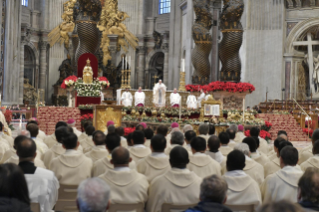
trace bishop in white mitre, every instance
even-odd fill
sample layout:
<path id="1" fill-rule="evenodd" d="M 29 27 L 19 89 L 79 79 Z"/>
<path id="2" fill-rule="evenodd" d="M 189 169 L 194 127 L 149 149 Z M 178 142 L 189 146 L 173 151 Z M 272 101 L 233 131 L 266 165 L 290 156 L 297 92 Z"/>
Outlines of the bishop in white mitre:
<path id="1" fill-rule="evenodd" d="M 195 109 L 197 109 L 197 100 L 194 94 L 193 95 L 193 91 L 192 90 L 189 96 L 188 95 L 187 101 L 186 103 L 188 108 Z"/>
<path id="2" fill-rule="evenodd" d="M 153 103 L 158 107 L 165 107 L 166 101 L 166 89 L 167 89 L 164 83 L 162 83 L 162 80 L 158 80 L 160 81 L 154 86 L 153 91 Z"/>
<path id="3" fill-rule="evenodd" d="M 122 106 L 123 105 L 126 107 L 132 106 L 132 103 L 133 99 L 132 95 L 128 90 L 128 88 L 126 88 L 121 97 Z"/>
<path id="4" fill-rule="evenodd" d="M 135 101 L 135 106 L 138 107 L 144 107 L 145 103 L 145 94 L 142 90 L 142 86 L 141 88 L 140 86 L 137 92 L 136 91 L 134 95 Z"/>
<path id="5" fill-rule="evenodd" d="M 203 89 L 201 89 L 200 93 L 201 91 L 201 93 L 199 97 L 198 96 L 198 100 L 197 103 L 199 108 L 201 108 L 201 103 L 205 98 L 205 93 Z"/>
<path id="6" fill-rule="evenodd" d="M 172 107 L 179 107 L 181 102 L 181 97 L 179 93 L 177 93 L 177 89 L 175 88 L 174 87 L 174 92 L 170 94 L 170 103 Z"/>

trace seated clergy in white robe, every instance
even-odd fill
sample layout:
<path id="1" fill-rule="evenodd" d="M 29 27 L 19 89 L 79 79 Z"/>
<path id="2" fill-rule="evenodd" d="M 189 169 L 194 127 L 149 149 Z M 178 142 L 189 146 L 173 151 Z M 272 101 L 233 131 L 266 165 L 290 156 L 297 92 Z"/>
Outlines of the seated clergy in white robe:
<path id="1" fill-rule="evenodd" d="M 312 167 L 319 168 L 319 141 L 316 141 L 314 144 L 313 148 L 312 152 L 313 150 L 313 156 L 306 161 L 301 164 L 300 166 L 303 171 L 305 171 L 307 168 Z"/>
<path id="2" fill-rule="evenodd" d="M 244 129 L 243 125 L 239 125 L 237 126 L 238 132 L 237 130 L 236 135 L 234 141 L 238 143 L 242 142 L 242 140 L 246 137 L 244 133 Z"/>
<path id="3" fill-rule="evenodd" d="M 136 203 L 145 203 L 148 197 L 147 193 L 149 184 L 145 176 L 139 173 L 134 169 L 129 169 L 129 163 L 131 160 L 129 152 L 126 148 L 122 147 L 118 147 L 113 150 L 111 163 L 114 165 L 114 169 L 109 170 L 103 174 L 98 177 L 103 180 L 110 186 L 111 190 L 110 202 L 114 204 L 115 203 L 135 204 Z"/>
<path id="4" fill-rule="evenodd" d="M 42 159 L 44 153 L 49 150 L 48 146 L 44 143 L 42 139 L 38 138 L 37 137 L 39 130 L 38 125 L 31 123 L 29 124 L 27 124 L 26 129 L 30 132 L 31 140 L 32 138 L 35 142 L 37 147 L 37 154 L 40 154 L 36 157 L 40 157 L 38 158 Z"/>
<path id="5" fill-rule="evenodd" d="M 59 183 L 53 172 L 42 168 L 36 167 L 34 162 L 36 155 L 36 145 L 34 141 L 30 138 L 24 137 L 22 141 L 17 143 L 17 153 L 19 156 L 19 165 L 22 170 L 23 171 L 28 185 L 29 195 L 31 202 L 35 202 L 40 204 L 41 212 L 46 212 L 51 211 L 56 203 L 58 196 Z"/>
<path id="6" fill-rule="evenodd" d="M 76 126 L 76 121 L 73 119 L 69 119 L 67 122 L 68 126 L 72 127 L 74 133 L 74 135 L 75 133 L 78 138 L 82 133 L 82 132 L 78 130 L 75 126 Z"/>
<path id="7" fill-rule="evenodd" d="M 281 169 L 275 173 L 268 176 L 267 177 L 261 186 L 261 190 L 264 204 L 265 203 L 273 201 L 287 200 L 293 202 L 297 203 L 298 189 L 298 182 L 303 173 L 300 168 L 296 166 L 298 161 L 298 151 L 296 148 L 286 145 L 280 152 L 280 163 Z"/>
<path id="8" fill-rule="evenodd" d="M 143 131 L 142 131 L 137 130 L 133 132 L 132 138 L 133 142 L 133 146 L 130 148 L 129 149 L 131 157 L 136 163 L 140 160 L 146 157 L 151 154 L 151 152 L 150 148 L 146 147 L 144 144 L 146 140 L 145 135 Z"/>
<path id="9" fill-rule="evenodd" d="M 90 151 L 95 145 L 93 141 L 93 134 L 95 130 L 95 127 L 92 125 L 90 125 L 85 128 L 86 135 L 87 133 L 87 138 L 80 141 L 79 141 L 81 145 L 83 148 L 83 152 L 86 153 Z"/>
<path id="10" fill-rule="evenodd" d="M 258 163 L 262 165 L 263 167 L 270 161 L 266 155 L 265 154 L 258 151 L 259 145 L 259 138 L 257 137 L 250 137 L 254 139 L 252 140 L 250 139 L 246 140 L 248 139 L 242 141 L 247 144 L 249 147 L 250 153 L 250 157 Z"/>
<path id="11" fill-rule="evenodd" d="M 216 135 L 213 135 L 209 138 L 208 143 L 208 151 L 207 149 L 206 154 L 219 163 L 220 165 L 225 164 L 226 167 L 226 158 L 219 150 L 219 149 L 221 145 L 219 139 Z"/>
<path id="12" fill-rule="evenodd" d="M 110 154 L 106 154 L 104 157 L 94 162 L 93 169 L 93 177 L 97 177 L 100 175 L 105 173 L 105 172 L 114 168 L 114 165 L 111 163 L 112 155 Z M 111 134 L 108 134 L 106 137 L 106 149 L 107 149 L 109 153 L 112 153 L 113 150 L 118 147 L 121 146 L 120 140 L 120 136 L 115 133 Z M 129 164 L 129 166 L 131 169 L 135 169 L 136 167 L 136 163 L 132 160 Z"/>
<path id="13" fill-rule="evenodd" d="M 134 105 L 137 107 L 144 107 L 145 105 L 145 93 L 143 92 L 141 87 L 140 86 L 137 92 L 136 91 L 134 95 L 135 103 Z"/>
<path id="14" fill-rule="evenodd" d="M 146 176 L 147 180 L 150 182 L 156 177 L 161 175 L 165 173 L 169 170 L 171 169 L 169 162 L 169 158 L 164 152 L 164 150 L 166 146 L 166 140 L 164 136 L 162 135 L 156 135 L 151 139 L 151 143 L 150 147 L 152 150 L 152 154 L 138 161 L 137 166 L 137 171 L 142 174 Z"/>
<path id="15" fill-rule="evenodd" d="M 165 107 L 166 103 L 166 87 L 162 81 L 163 80 L 158 80 L 160 81 L 156 84 L 155 85 L 153 89 L 153 104 L 157 107 Z"/>
<path id="16" fill-rule="evenodd" d="M 259 147 L 259 151 L 267 155 L 269 150 L 267 141 L 259 136 L 260 130 L 256 127 L 252 127 L 250 130 L 250 136 L 253 136 L 258 137 L 260 142 Z"/>
<path id="17" fill-rule="evenodd" d="M 170 94 L 170 103 L 171 107 L 179 107 L 181 102 L 181 97 L 179 93 L 177 93 L 177 89 L 175 87 L 173 93 Z"/>
<path id="18" fill-rule="evenodd" d="M 133 98 L 132 94 L 131 93 L 127 87 L 123 93 L 122 92 L 121 101 L 123 106 L 127 107 L 132 106 Z"/>
<path id="19" fill-rule="evenodd" d="M 319 129 L 315 129 L 317 130 L 314 130 L 312 137 L 312 145 L 307 146 L 307 147 L 300 151 L 299 157 L 300 156 L 298 164 L 300 164 L 306 161 L 310 158 L 313 157 L 313 151 L 312 153 L 313 146 L 315 142 L 315 141 L 319 140 Z"/>
<path id="20" fill-rule="evenodd" d="M 245 166 L 243 170 L 245 173 L 255 180 L 258 184 L 259 185 L 263 182 L 264 178 L 264 170 L 263 166 L 252 159 L 250 157 L 250 151 L 248 145 L 245 143 L 239 143 L 233 148 L 240 151 L 245 155 Z M 253 138 L 249 137 L 248 137 L 243 140 L 252 139 L 253 142 Z"/>
<path id="21" fill-rule="evenodd" d="M 38 138 L 43 141 L 47 136 L 46 136 L 45 132 L 43 132 L 39 127 L 39 131 L 37 137 Z M 31 123 L 35 124 L 39 126 L 39 124 L 37 118 L 33 117 L 34 118 L 30 118 L 27 124 L 27 125 Z"/>
<path id="22" fill-rule="evenodd" d="M 192 139 L 191 143 L 192 151 L 193 155 L 189 156 L 189 161 L 190 161 L 187 166 L 188 169 L 198 175 L 199 177 L 204 178 L 211 175 L 216 175 L 221 176 L 221 167 L 219 163 L 211 158 L 211 157 L 205 154 L 206 148 L 207 148 L 205 139 L 201 137 L 196 137 Z"/>
<path id="23" fill-rule="evenodd" d="M 228 133 L 224 132 L 221 132 L 218 137 L 220 141 L 221 145 L 221 148 L 220 146 L 219 150 L 225 157 L 234 149 L 228 146 L 228 145 L 230 141 L 230 139 Z"/>
<path id="24" fill-rule="evenodd" d="M 229 141 L 228 145 L 230 148 L 234 148 L 236 145 L 237 144 L 234 140 L 236 135 L 236 131 L 235 131 L 232 129 L 228 128 L 226 131 L 229 137 Z"/>
<path id="25" fill-rule="evenodd" d="M 191 93 L 187 98 L 186 105 L 187 103 L 187 108 L 193 109 L 197 109 L 198 103 L 197 105 L 197 100 L 194 94 L 193 95 L 193 91 L 191 91 Z"/>
<path id="26" fill-rule="evenodd" d="M 190 128 L 190 130 L 184 131 L 184 130 L 183 128 L 184 136 L 184 146 L 189 153 L 191 152 L 192 155 L 192 153 L 191 140 L 196 137 L 196 132 L 192 129 L 194 128 Z M 185 126 L 184 127 L 185 129 Z"/>
<path id="27" fill-rule="evenodd" d="M 108 155 L 108 152 L 105 145 L 105 136 L 103 132 L 101 131 L 95 131 L 93 135 L 93 141 L 95 145 L 89 152 L 85 153 L 86 156 L 92 159 L 93 163 L 94 162 L 102 158 L 103 158 Z"/>
<path id="28" fill-rule="evenodd" d="M 49 149 L 54 146 L 57 142 L 57 140 L 55 136 L 55 133 L 52 134 L 47 136 L 43 141 L 48 147 Z M 58 128 L 63 126 L 66 127 L 68 126 L 66 122 L 60 121 L 55 125 L 55 131 Z"/>
<path id="29" fill-rule="evenodd" d="M 189 161 L 188 152 L 182 147 L 177 145 L 170 153 L 170 162 L 172 169 L 160 176 L 154 179 L 151 184 L 149 190 L 149 199 L 146 207 L 146 211 L 157 212 L 162 212 L 162 205 L 165 203 L 181 205 L 197 204 L 199 200 L 200 186 L 202 179 L 193 172 L 186 168 Z"/>
<path id="30" fill-rule="evenodd" d="M 126 148 L 128 147 L 127 140 L 124 136 L 125 135 L 124 128 L 120 126 L 121 127 L 117 127 L 115 131 L 117 135 L 118 134 L 120 136 L 121 140 L 121 146 Z"/>
<path id="31" fill-rule="evenodd" d="M 203 89 L 201 89 L 200 92 L 201 93 L 199 97 L 198 98 L 197 102 L 198 106 L 198 108 L 201 108 L 202 105 L 201 104 L 202 101 L 206 99 L 205 98 L 206 95 Z"/>
<path id="32" fill-rule="evenodd" d="M 178 130 L 178 131 L 173 130 L 172 134 L 171 132 L 170 141 L 170 145 L 166 147 L 165 151 L 164 151 L 166 155 L 170 155 L 171 150 L 175 147 L 177 146 L 181 146 L 187 150 L 187 147 L 184 146 L 184 137 L 183 133 Z M 189 154 L 192 154 L 191 150 L 190 149 Z"/>
<path id="33" fill-rule="evenodd" d="M 206 141 L 207 143 L 210 136 L 208 135 L 209 133 L 209 125 L 207 124 L 200 124 L 199 129 L 198 127 L 199 137 L 200 137 L 204 138 Z"/>
<path id="34" fill-rule="evenodd" d="M 227 159 L 227 171 L 223 177 L 226 181 L 228 185 L 227 198 L 226 205 L 254 205 L 255 209 L 260 206 L 262 202 L 260 189 L 257 182 L 244 172 L 243 170 L 245 166 L 245 155 L 241 152 L 237 150 L 233 150 L 232 152 L 228 154 Z"/>
<path id="35" fill-rule="evenodd" d="M 82 153 L 76 151 L 80 143 L 77 141 L 77 137 L 74 133 L 70 133 L 67 137 L 63 139 L 63 146 L 66 150 L 66 152 L 56 158 L 54 158 L 50 164 L 50 168 L 55 174 L 60 183 L 60 184 L 71 185 L 79 185 L 80 182 L 86 179 L 91 177 L 92 170 L 93 166 L 93 163 L 91 159 L 87 157 Z"/>
<path id="36" fill-rule="evenodd" d="M 66 126 L 59 126 L 55 131 L 54 136 L 55 134 L 56 141 L 54 145 L 43 155 L 43 161 L 45 165 L 49 170 L 50 168 L 50 164 L 53 159 L 65 153 L 66 150 L 65 149 L 62 144 L 62 142 L 63 138 L 67 137 L 69 133 L 72 133 L 73 131 L 74 130 L 70 127 Z M 80 144 L 79 146 L 77 149 L 77 150 L 79 153 L 83 153 L 83 150 Z"/>

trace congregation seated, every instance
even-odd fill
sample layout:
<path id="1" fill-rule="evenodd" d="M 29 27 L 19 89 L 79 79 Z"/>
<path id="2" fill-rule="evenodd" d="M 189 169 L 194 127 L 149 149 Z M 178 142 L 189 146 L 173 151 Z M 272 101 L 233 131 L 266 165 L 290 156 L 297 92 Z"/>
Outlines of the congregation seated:
<path id="1" fill-rule="evenodd" d="M 168 127 L 164 125 L 159 125 L 161 126 L 158 126 L 156 130 L 156 134 L 160 134 L 164 136 L 168 142 L 171 141 L 167 139 L 168 129 Z"/>
<path id="2" fill-rule="evenodd" d="M 306 161 L 301 164 L 300 165 L 301 168 L 304 172 L 308 167 L 312 167 L 319 168 L 319 140 L 318 140 L 314 142 L 312 151 L 313 155 L 312 157 L 311 157 Z"/>
<path id="3" fill-rule="evenodd" d="M 39 134 L 38 132 L 37 138 L 41 139 L 43 142 L 46 137 L 47 137 L 45 133 L 45 132 L 39 129 Z M 28 122 L 27 121 L 27 125 L 31 123 L 35 124 L 39 126 L 39 124 L 36 118 L 30 118 Z"/>
<path id="4" fill-rule="evenodd" d="M 188 131 L 193 131 L 194 130 L 193 126 L 189 124 L 185 124 L 182 130 L 184 134 Z"/>
<path id="5" fill-rule="evenodd" d="M 106 149 L 105 138 L 106 138 L 104 133 L 103 132 L 98 130 L 99 131 L 95 131 L 92 136 L 93 136 L 93 141 L 95 145 L 89 152 L 85 153 L 86 156 L 92 159 L 93 163 L 94 162 L 100 159 L 106 157 L 104 156 L 108 154 L 108 150 Z"/>
<path id="6" fill-rule="evenodd" d="M 30 205 L 30 201 L 28 188 L 27 183 L 25 179 L 24 174 L 19 166 L 11 163 L 7 163 L 9 164 L 4 164 L 0 165 L 0 211 L 11 212 L 31 212 Z"/>
<path id="7" fill-rule="evenodd" d="M 138 161 L 137 166 L 136 168 L 138 172 L 146 176 L 147 180 L 150 182 L 156 177 L 161 175 L 165 173 L 170 169 L 169 158 L 164 152 L 166 145 L 167 141 L 163 135 L 155 135 L 151 140 L 150 148 L 151 148 L 152 153 L 146 157 Z"/>
<path id="8" fill-rule="evenodd" d="M 93 169 L 93 176 L 96 177 L 97 177 L 104 173 L 108 170 L 113 169 L 114 166 L 113 165 L 111 162 L 112 156 L 112 154 L 111 154 L 113 150 L 121 145 L 120 140 L 120 136 L 119 136 L 115 133 L 111 133 L 107 135 L 105 139 L 106 149 L 109 150 L 105 153 L 104 157 L 94 162 Z M 136 163 L 133 161 L 132 160 L 129 164 L 129 166 L 131 169 L 135 169 L 136 167 Z"/>
<path id="9" fill-rule="evenodd" d="M 262 202 L 260 189 L 258 183 L 243 171 L 245 164 L 245 156 L 240 150 L 234 150 L 227 155 L 227 161 L 226 163 L 227 171 L 223 177 L 226 181 L 228 185 L 227 198 L 226 205 L 252 205 L 256 208 L 260 206 Z"/>
<path id="10" fill-rule="evenodd" d="M 215 135 L 213 135 L 209 138 L 208 143 L 208 150 L 206 152 L 207 156 L 208 154 L 209 156 L 220 164 L 222 165 L 223 163 L 226 164 L 226 158 L 219 150 L 220 146 L 221 146 L 219 138 Z"/>
<path id="11" fill-rule="evenodd" d="M 31 140 L 32 138 L 35 142 L 37 147 L 38 158 L 40 158 L 42 159 L 44 153 L 49 150 L 48 146 L 44 143 L 42 139 L 38 138 L 37 139 L 38 132 L 39 134 L 39 129 L 38 125 L 37 125 L 33 123 L 29 123 L 28 125 L 27 123 L 26 129 L 30 132 Z"/>
<path id="12" fill-rule="evenodd" d="M 78 138 L 82 133 L 82 132 L 78 130 L 75 126 L 76 125 L 76 121 L 73 119 L 69 119 L 67 122 L 68 126 L 72 128 L 74 133 Z"/>
<path id="13" fill-rule="evenodd" d="M 220 149 L 219 147 L 219 151 L 224 155 L 222 156 L 226 156 L 234 149 L 228 146 L 230 139 L 228 133 L 224 132 L 221 132 L 218 137 L 221 144 Z"/>
<path id="14" fill-rule="evenodd" d="M 273 145 L 273 152 L 270 153 L 272 154 L 268 154 L 268 158 L 270 161 L 276 159 L 277 157 L 279 145 L 279 143 L 283 141 L 288 141 L 286 140 L 285 139 L 281 137 L 277 137 L 274 142 Z"/>
<path id="15" fill-rule="evenodd" d="M 301 164 L 306 161 L 310 158 L 313 157 L 313 153 L 312 151 L 315 141 L 319 140 L 319 129 L 317 129 L 315 130 L 314 131 L 311 139 L 312 143 L 312 144 L 306 147 L 302 150 L 301 150 L 299 154 L 300 154 L 300 157 L 299 164 Z"/>
<path id="16" fill-rule="evenodd" d="M 92 170 L 93 166 L 93 163 L 91 159 L 87 157 L 82 153 L 77 150 L 79 143 L 77 137 L 74 133 L 70 133 L 62 139 L 62 146 L 67 150 L 63 154 L 53 159 L 50 164 L 50 168 L 55 174 L 60 183 L 66 185 L 77 185 L 84 180 L 91 177 Z"/>
<path id="17" fill-rule="evenodd" d="M 188 169 L 198 175 L 199 177 L 204 178 L 212 175 L 216 175 L 220 176 L 221 174 L 221 167 L 219 163 L 211 158 L 211 157 L 205 154 L 206 148 L 207 148 L 206 141 L 203 137 L 196 137 L 191 140 L 191 146 L 193 155 L 189 155 L 189 162 L 187 166 Z"/>
<path id="18" fill-rule="evenodd" d="M 227 133 L 229 137 L 229 141 L 228 146 L 232 148 L 233 148 L 235 147 L 237 143 L 234 141 L 236 133 L 233 129 L 228 128 L 226 131 L 226 133 Z"/>
<path id="19" fill-rule="evenodd" d="M 236 137 L 235 135 L 234 141 L 238 143 L 242 142 L 242 140 L 246 137 L 244 133 L 244 129 L 243 125 L 239 125 L 237 126 Z"/>
<path id="20" fill-rule="evenodd" d="M 290 145 L 286 145 L 285 147 L 280 150 L 280 167 L 282 168 L 275 173 L 268 176 L 267 177 L 261 186 L 261 190 L 264 204 L 266 202 L 284 200 L 288 200 L 292 202 L 297 202 L 298 186 L 298 182 L 303 173 L 300 168 L 296 166 L 298 162 L 298 153 L 297 149 Z M 284 143 L 283 141 L 280 145 Z"/>
<path id="21" fill-rule="evenodd" d="M 146 157 L 151 154 L 151 152 L 150 148 L 146 147 L 144 144 L 146 140 L 144 132 L 139 130 L 137 130 L 133 132 L 132 138 L 133 142 L 133 146 L 129 149 L 131 157 L 136 163 L 140 160 Z"/>
<path id="22" fill-rule="evenodd" d="M 57 200 L 58 196 L 59 183 L 53 172 L 49 170 L 40 167 L 36 167 L 34 161 L 36 157 L 36 146 L 35 142 L 31 139 L 21 135 L 21 142 L 17 142 L 17 154 L 19 157 L 19 166 L 22 170 L 25 176 L 28 187 L 29 192 L 29 196 L 31 200 L 31 202 L 40 204 L 41 212 L 46 212 L 52 210 Z"/>
<path id="23" fill-rule="evenodd" d="M 315 211 L 319 211 L 319 198 L 318 200 L 319 192 L 319 168 L 310 167 L 306 169 L 304 173 L 299 180 L 298 185 L 299 190 L 298 191 L 298 203 L 303 207 L 306 212 Z"/>
<path id="24" fill-rule="evenodd" d="M 211 124 L 209 124 L 209 134 L 208 132 L 209 136 L 215 135 L 215 126 Z"/>
<path id="25" fill-rule="evenodd" d="M 189 130 L 185 132 L 184 135 L 184 140 L 185 140 L 184 144 L 186 144 L 186 146 L 184 145 L 187 151 L 190 153 L 192 152 L 191 141 L 192 139 L 196 137 L 196 135 L 195 131 L 191 130 Z"/>
<path id="26" fill-rule="evenodd" d="M 134 169 L 129 169 L 129 164 L 132 159 L 131 159 L 129 151 L 123 147 L 116 147 L 112 152 L 112 157 L 111 162 L 114 166 L 114 168 L 108 170 L 103 174 L 98 177 L 103 180 L 110 186 L 111 190 L 110 203 L 122 203 L 126 204 L 145 203 L 148 197 L 147 193 L 149 186 L 149 184 L 146 177 L 138 172 Z"/>
<path id="27" fill-rule="evenodd" d="M 201 124 L 198 129 L 199 135 L 200 137 L 204 138 L 207 143 L 209 138 L 208 132 L 209 134 L 209 125 L 205 124 Z"/>
<path id="28" fill-rule="evenodd" d="M 88 137 L 85 139 L 81 140 L 81 143 L 80 143 L 83 149 L 83 153 L 86 153 L 90 151 L 95 145 L 93 141 L 93 134 L 95 131 L 95 127 L 92 125 L 88 125 L 85 129 L 85 131 Z"/>
<path id="29" fill-rule="evenodd" d="M 166 139 L 168 141 L 172 140 L 171 139 L 171 136 L 173 132 L 179 131 L 180 133 L 179 124 L 177 122 L 173 122 L 171 125 L 171 129 L 169 133 L 167 134 Z M 169 142 L 167 146 L 168 146 L 169 148 L 170 144 Z"/>
<path id="30" fill-rule="evenodd" d="M 171 150 L 175 147 L 178 146 L 184 146 L 184 135 L 179 131 L 174 131 L 176 132 L 172 132 L 171 136 L 170 145 L 167 145 L 166 150 L 165 148 L 165 153 L 166 155 L 170 155 Z M 188 153 L 191 154 L 191 152 Z"/>
<path id="31" fill-rule="evenodd" d="M 197 204 L 199 200 L 200 186 L 202 179 L 193 172 L 187 169 L 187 165 L 189 162 L 189 158 L 188 153 L 184 147 L 180 146 L 175 146 L 170 153 L 170 160 L 171 169 L 164 174 L 154 179 L 151 184 L 149 190 L 149 196 L 146 208 L 146 211 L 151 212 L 158 212 L 162 211 L 161 208 L 164 203 L 168 203 L 172 204 L 181 205 Z"/>
<path id="32" fill-rule="evenodd" d="M 53 147 L 58 141 L 57 141 L 55 133 L 52 134 L 46 137 L 43 141 L 48 147 L 49 149 Z M 68 126 L 66 122 L 60 121 L 55 125 L 55 130 L 59 129 L 58 128 L 63 126 L 66 127 Z"/>
<path id="33" fill-rule="evenodd" d="M 146 139 L 145 143 L 144 144 L 145 146 L 150 148 L 151 140 L 153 138 L 154 134 L 153 130 L 149 128 L 146 128 L 144 131 L 144 132 Z"/>
<path id="34" fill-rule="evenodd" d="M 213 175 L 206 178 L 204 178 L 200 186 L 200 201 L 196 206 L 185 211 L 186 212 L 205 212 L 209 211 L 228 212 L 232 212 L 232 210 L 223 205 L 226 202 L 227 198 L 227 192 L 228 186 L 225 180 L 221 177 L 216 175 Z"/>
<path id="35" fill-rule="evenodd" d="M 121 146 L 126 148 L 128 147 L 127 140 L 124 136 L 124 128 L 122 127 L 117 127 L 115 131 L 120 137 L 121 139 Z"/>
<path id="36" fill-rule="evenodd" d="M 249 146 L 245 143 L 244 142 L 246 140 L 252 140 L 253 142 L 253 138 L 251 137 L 246 137 L 242 143 L 237 144 L 234 149 L 241 151 L 245 156 L 245 166 L 243 170 L 243 171 L 258 183 L 259 186 L 263 181 L 264 179 L 264 170 L 263 166 L 252 159 L 250 158 L 251 152 L 250 154 Z"/>
<path id="37" fill-rule="evenodd" d="M 264 139 L 259 136 L 260 131 L 261 130 L 256 127 L 252 127 L 250 130 L 250 136 L 254 137 L 258 137 L 260 142 L 259 149 L 259 151 L 267 155 L 269 150 L 268 149 L 268 142 Z"/>
<path id="38" fill-rule="evenodd" d="M 269 158 L 264 154 L 258 151 L 260 145 L 260 141 L 258 137 L 250 137 L 254 139 L 255 140 L 250 139 L 246 140 L 245 139 L 241 142 L 248 144 L 251 155 L 250 153 L 251 158 L 253 159 L 264 167 L 266 163 L 270 162 L 269 161 Z"/>

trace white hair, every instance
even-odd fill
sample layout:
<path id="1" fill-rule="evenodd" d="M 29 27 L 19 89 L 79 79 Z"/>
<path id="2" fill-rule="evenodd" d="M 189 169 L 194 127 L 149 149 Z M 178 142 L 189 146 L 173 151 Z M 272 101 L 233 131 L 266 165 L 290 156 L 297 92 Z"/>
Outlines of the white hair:
<path id="1" fill-rule="evenodd" d="M 250 155 L 250 151 L 249 146 L 245 143 L 241 143 L 237 144 L 234 148 L 235 150 L 239 150 L 240 151 L 244 154 L 248 156 Z"/>
<path id="2" fill-rule="evenodd" d="M 110 187 L 102 180 L 96 177 L 94 178 L 90 178 L 83 181 L 81 183 L 78 188 L 77 201 L 78 199 L 79 208 L 81 212 L 88 212 L 92 211 L 97 212 L 105 212 L 107 208 L 110 196 Z"/>
<path id="3" fill-rule="evenodd" d="M 186 133 L 187 131 L 194 130 L 192 125 L 188 124 L 186 124 L 183 128 L 183 132 Z"/>

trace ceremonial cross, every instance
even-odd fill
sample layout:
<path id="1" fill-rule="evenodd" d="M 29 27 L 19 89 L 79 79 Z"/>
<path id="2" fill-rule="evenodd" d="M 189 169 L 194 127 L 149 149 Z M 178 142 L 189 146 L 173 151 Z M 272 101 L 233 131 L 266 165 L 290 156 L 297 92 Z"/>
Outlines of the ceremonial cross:
<path id="1" fill-rule="evenodd" d="M 299 41 L 293 42 L 293 46 L 306 46 L 308 47 L 309 67 L 309 83 L 311 91 L 311 92 L 315 92 L 313 80 L 312 78 L 314 69 L 313 56 L 313 51 L 312 46 L 315 45 L 319 45 L 319 41 L 314 41 L 313 42 L 310 31 L 309 33 L 308 31 L 307 36 L 307 41 Z"/>
<path id="2" fill-rule="evenodd" d="M 155 81 L 154 86 L 156 83 L 158 78 L 159 78 L 156 74 L 153 78 Z"/>

